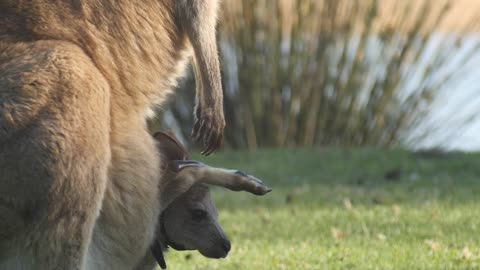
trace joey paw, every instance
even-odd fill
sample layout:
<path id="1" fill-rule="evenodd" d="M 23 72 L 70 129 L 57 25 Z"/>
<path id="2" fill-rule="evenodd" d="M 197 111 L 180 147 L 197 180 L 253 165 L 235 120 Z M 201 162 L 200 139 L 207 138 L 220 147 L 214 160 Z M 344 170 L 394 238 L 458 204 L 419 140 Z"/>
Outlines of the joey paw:
<path id="1" fill-rule="evenodd" d="M 254 189 L 252 191 L 253 194 L 260 196 L 262 196 L 272 191 L 272 189 L 265 184 L 260 180 L 250 175 L 248 175 L 247 180 L 248 181 L 252 184 L 253 184 Z M 244 174 L 246 173 L 241 172 Z"/>

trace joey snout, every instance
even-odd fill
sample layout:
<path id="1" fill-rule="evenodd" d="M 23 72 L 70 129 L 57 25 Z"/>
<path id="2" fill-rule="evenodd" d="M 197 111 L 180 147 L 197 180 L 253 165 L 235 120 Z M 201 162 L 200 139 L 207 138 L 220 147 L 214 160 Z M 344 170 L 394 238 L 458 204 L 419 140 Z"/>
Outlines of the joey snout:
<path id="1" fill-rule="evenodd" d="M 225 258 L 229 255 L 228 254 L 231 249 L 231 244 L 229 240 L 225 238 L 224 239 L 220 239 L 213 244 L 212 246 L 207 249 L 198 251 L 204 256 L 208 258 L 217 259 Z"/>

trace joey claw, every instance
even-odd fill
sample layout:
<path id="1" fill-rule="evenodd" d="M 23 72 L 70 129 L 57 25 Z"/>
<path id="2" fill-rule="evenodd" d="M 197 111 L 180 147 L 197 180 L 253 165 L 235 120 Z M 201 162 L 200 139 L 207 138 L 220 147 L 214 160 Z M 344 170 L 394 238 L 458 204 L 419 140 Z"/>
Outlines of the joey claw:
<path id="1" fill-rule="evenodd" d="M 254 194 L 257 195 L 262 196 L 272 191 L 272 189 L 267 186 L 262 182 L 260 181 L 261 182 L 257 182 L 257 184 L 255 188 Z"/>
<path id="2" fill-rule="evenodd" d="M 241 171 L 236 171 L 235 174 L 246 178 L 248 182 L 249 182 L 253 185 L 250 185 L 253 187 L 251 193 L 253 193 L 255 195 L 262 196 L 272 191 L 272 189 L 265 184 L 260 180 L 256 178 Z"/>

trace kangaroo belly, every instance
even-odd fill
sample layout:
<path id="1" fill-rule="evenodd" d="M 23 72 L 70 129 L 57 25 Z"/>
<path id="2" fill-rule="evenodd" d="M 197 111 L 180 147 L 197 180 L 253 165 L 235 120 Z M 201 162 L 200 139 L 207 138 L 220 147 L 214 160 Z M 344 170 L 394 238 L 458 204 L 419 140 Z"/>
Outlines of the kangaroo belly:
<path id="1" fill-rule="evenodd" d="M 87 264 L 96 269 L 132 269 L 148 251 L 150 244 L 153 240 L 159 214 L 160 204 L 159 199 L 159 185 L 160 177 L 159 158 L 154 141 L 143 125 L 133 122 L 126 128 L 114 129 L 112 137 L 112 165 L 110 169 L 109 180 L 102 207 L 101 213 L 96 223 L 87 261 Z"/>

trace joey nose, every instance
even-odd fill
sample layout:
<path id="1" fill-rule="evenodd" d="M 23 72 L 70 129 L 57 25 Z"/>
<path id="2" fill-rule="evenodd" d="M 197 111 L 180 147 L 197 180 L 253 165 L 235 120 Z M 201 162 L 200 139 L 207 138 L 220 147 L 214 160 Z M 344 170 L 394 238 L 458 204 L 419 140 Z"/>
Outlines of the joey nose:
<path id="1" fill-rule="evenodd" d="M 231 243 L 227 240 L 225 240 L 223 244 L 223 248 L 226 253 L 228 253 L 231 249 Z"/>

